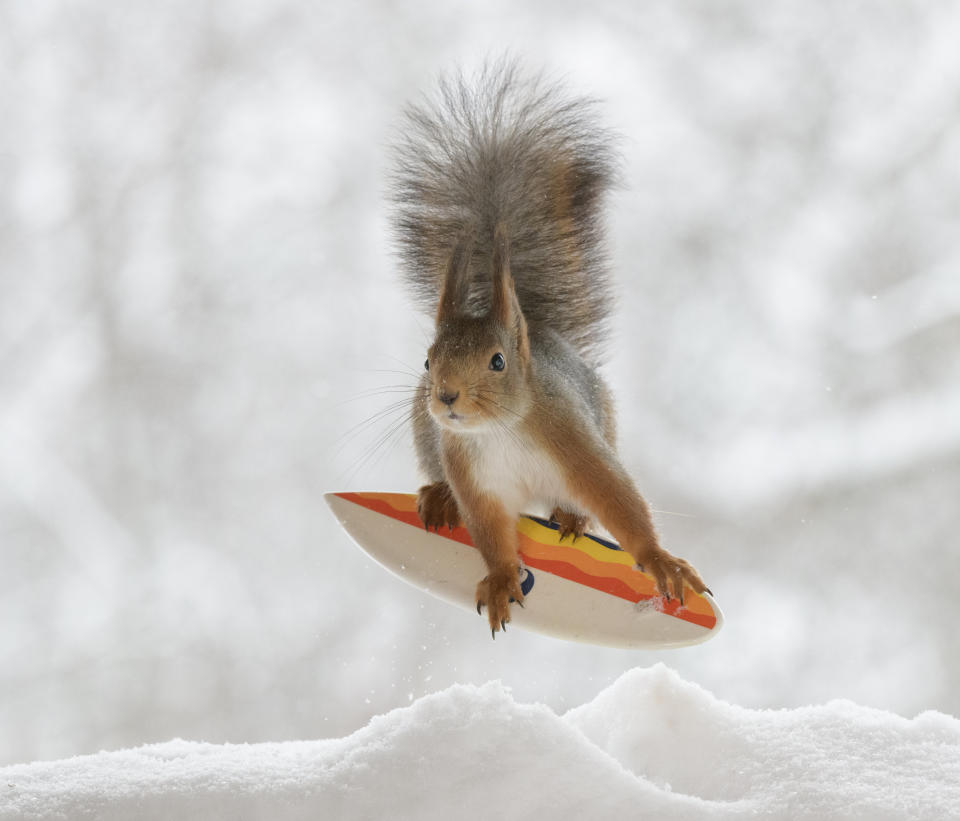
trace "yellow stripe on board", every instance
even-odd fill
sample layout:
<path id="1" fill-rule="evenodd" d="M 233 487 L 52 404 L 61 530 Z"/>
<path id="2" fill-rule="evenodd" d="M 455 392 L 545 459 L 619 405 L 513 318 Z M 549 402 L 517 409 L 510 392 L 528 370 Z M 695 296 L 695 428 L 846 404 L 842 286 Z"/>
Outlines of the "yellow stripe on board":
<path id="1" fill-rule="evenodd" d="M 522 518 L 518 525 L 518 530 L 532 540 L 545 545 L 562 547 L 584 553 L 599 562 L 625 566 L 632 569 L 635 563 L 634 559 L 624 551 L 611 549 L 587 537 L 581 537 L 574 544 L 572 538 L 561 542 L 559 536 L 559 532 L 528 518 Z"/>

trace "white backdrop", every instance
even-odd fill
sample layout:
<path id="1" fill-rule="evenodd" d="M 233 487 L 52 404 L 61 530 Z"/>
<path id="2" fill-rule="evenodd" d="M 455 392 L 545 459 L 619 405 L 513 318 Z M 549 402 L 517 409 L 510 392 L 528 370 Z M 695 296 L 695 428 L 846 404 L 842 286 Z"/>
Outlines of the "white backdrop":
<path id="1" fill-rule="evenodd" d="M 952 2 L 856 3 L 683 0 L 453 4 L 246 2 L 35 3 L 0 4 L 0 764 L 183 737 L 217 742 L 340 736 L 385 710 L 452 683 L 502 679 L 518 698 L 563 709 L 586 701 L 626 669 L 662 659 L 719 696 L 750 706 L 790 706 L 842 696 L 909 715 L 930 707 L 960 715 L 960 632 L 956 630 L 960 503 L 960 12 Z M 608 374 L 619 400 L 623 457 L 658 513 L 666 545 L 698 566 L 727 612 L 726 630 L 708 645 L 653 655 L 580 647 L 513 631 L 494 643 L 478 618 L 425 598 L 369 563 L 339 531 L 320 498 L 325 489 L 413 489 L 418 484 L 408 437 L 383 410 L 397 395 L 367 390 L 412 383 L 430 336 L 430 319 L 414 315 L 394 279 L 383 194 L 391 133 L 404 101 L 431 88 L 438 72 L 509 51 L 603 101 L 606 121 L 622 135 L 623 186 L 610 203 L 610 239 L 620 300 Z"/>

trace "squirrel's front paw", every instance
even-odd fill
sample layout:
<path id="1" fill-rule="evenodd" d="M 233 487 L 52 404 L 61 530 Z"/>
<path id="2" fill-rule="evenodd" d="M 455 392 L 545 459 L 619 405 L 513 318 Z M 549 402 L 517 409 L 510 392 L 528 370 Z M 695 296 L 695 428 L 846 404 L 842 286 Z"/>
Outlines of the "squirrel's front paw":
<path id="1" fill-rule="evenodd" d="M 665 550 L 659 548 L 637 558 L 637 564 L 638 568 L 649 573 L 654 577 L 657 587 L 661 594 L 669 600 L 671 595 L 684 604 L 684 590 L 686 585 L 698 593 L 710 592 L 697 572 L 690 563 L 683 559 L 675 557 Z"/>
<path id="2" fill-rule="evenodd" d="M 460 516 L 456 501 L 450 488 L 446 482 L 441 481 L 421 487 L 418 492 L 417 511 L 420 518 L 427 530 L 433 529 L 438 531 L 441 526 L 445 525 L 452 529 L 460 524 Z"/>
<path id="3" fill-rule="evenodd" d="M 510 621 L 509 603 L 515 601 L 522 606 L 524 597 L 520 586 L 519 575 L 515 566 L 511 566 L 496 570 L 479 582 L 476 592 L 477 608 L 478 614 L 482 612 L 482 608 L 486 607 L 492 634 L 494 638 L 497 630 L 506 630 L 506 623 Z"/>

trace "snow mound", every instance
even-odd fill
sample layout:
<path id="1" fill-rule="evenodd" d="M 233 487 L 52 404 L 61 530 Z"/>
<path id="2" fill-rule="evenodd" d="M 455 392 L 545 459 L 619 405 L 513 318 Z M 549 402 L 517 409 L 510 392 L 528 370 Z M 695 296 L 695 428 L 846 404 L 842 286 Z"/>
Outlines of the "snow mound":
<path id="1" fill-rule="evenodd" d="M 942 713 L 926 712 L 912 720 L 845 701 L 789 710 L 750 710 L 723 702 L 664 667 L 628 671 L 590 703 L 566 713 L 564 720 L 629 770 L 659 787 L 744 811 L 750 808 L 774 818 L 854 818 L 875 819 L 952 817 L 960 815 L 960 721 Z"/>
<path id="2" fill-rule="evenodd" d="M 799 818 L 928 819 L 960 816 L 960 721 L 939 713 L 925 713 L 911 720 L 843 701 L 792 710 L 757 711 L 726 704 L 662 666 L 629 671 L 591 702 L 560 717 L 543 705 L 518 704 L 498 682 L 479 687 L 458 685 L 372 720 L 366 727 L 343 739 L 246 745 L 216 745 L 178 741 L 133 749 L 0 769 L 0 819 L 330 818 L 475 818 L 488 817 L 569 819 L 643 817 L 663 819 L 746 818 Z"/>

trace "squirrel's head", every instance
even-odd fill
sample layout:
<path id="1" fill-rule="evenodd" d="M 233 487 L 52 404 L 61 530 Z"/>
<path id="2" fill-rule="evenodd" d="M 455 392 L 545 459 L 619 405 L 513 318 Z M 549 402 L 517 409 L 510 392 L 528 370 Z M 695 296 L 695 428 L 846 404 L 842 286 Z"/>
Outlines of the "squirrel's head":
<path id="1" fill-rule="evenodd" d="M 436 338 L 429 349 L 426 363 L 430 413 L 440 425 L 459 432 L 480 432 L 492 426 L 511 426 L 522 419 L 530 400 L 526 389 L 530 355 L 526 323 L 517 298 L 509 263 L 509 248 L 505 230 L 499 225 L 494 236 L 492 260 L 492 293 L 489 312 L 482 317 L 467 314 L 468 276 L 473 246 L 472 234 L 460 241 L 449 262 L 438 308 Z"/>

